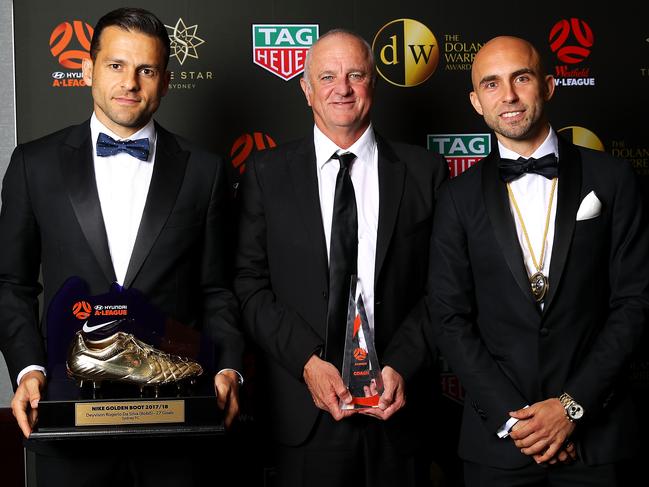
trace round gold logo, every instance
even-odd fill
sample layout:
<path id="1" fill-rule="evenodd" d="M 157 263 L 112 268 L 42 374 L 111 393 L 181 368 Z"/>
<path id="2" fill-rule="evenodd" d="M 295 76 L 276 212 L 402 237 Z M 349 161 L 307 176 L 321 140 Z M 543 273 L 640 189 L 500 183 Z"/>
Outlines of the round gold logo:
<path id="1" fill-rule="evenodd" d="M 560 133 L 575 145 L 600 151 L 605 151 L 604 145 L 595 133 L 585 128 L 577 126 L 569 126 L 560 129 L 556 132 Z"/>
<path id="2" fill-rule="evenodd" d="M 394 85 L 402 87 L 413 87 L 425 82 L 434 72 L 438 64 L 440 55 L 437 41 L 433 33 L 422 23 L 412 19 L 398 19 L 390 22 L 382 27 L 375 36 L 372 46 L 378 72 L 385 80 Z"/>

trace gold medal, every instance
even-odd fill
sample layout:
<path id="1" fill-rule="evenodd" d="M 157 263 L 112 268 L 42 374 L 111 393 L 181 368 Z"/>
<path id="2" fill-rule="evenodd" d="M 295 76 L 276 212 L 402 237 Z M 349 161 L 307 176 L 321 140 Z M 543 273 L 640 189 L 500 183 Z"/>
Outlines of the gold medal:
<path id="1" fill-rule="evenodd" d="M 544 299 L 546 293 L 549 286 L 548 280 L 546 276 L 541 272 L 535 272 L 529 279 L 531 287 L 532 293 L 536 302 L 539 303 Z"/>
<path id="2" fill-rule="evenodd" d="M 507 188 L 509 196 L 520 222 L 521 227 L 534 265 L 537 271 L 529 279 L 530 284 L 533 297 L 537 303 L 541 303 L 547 293 L 549 286 L 548 278 L 542 272 L 543 265 L 545 254 L 548 231 L 553 198 L 556 190 L 557 178 L 553 178 L 551 192 L 546 214 L 546 218 L 540 257 L 539 261 L 537 262 L 529 237 L 528 233 L 519 208 L 509 183 L 507 183 Z"/>

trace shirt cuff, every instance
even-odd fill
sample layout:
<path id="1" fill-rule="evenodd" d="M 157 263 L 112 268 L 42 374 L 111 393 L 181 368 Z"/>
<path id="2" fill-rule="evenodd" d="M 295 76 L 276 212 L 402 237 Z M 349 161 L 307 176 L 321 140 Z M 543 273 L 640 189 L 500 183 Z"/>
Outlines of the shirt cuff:
<path id="1" fill-rule="evenodd" d="M 244 381 L 243 377 L 241 373 L 235 369 L 229 368 L 224 368 L 218 371 L 217 374 L 217 375 L 222 373 L 223 372 L 228 371 L 232 371 L 236 373 L 238 377 L 238 381 L 237 381 L 239 386 L 243 385 Z"/>
<path id="2" fill-rule="evenodd" d="M 519 421 L 517 420 L 519 419 L 511 417 L 507 422 L 503 424 L 499 430 L 498 429 L 497 436 L 500 438 L 504 438 L 508 437 L 512 427 Z"/>
<path id="3" fill-rule="evenodd" d="M 45 376 L 47 376 L 45 368 L 41 366 L 35 365 L 30 365 L 21 370 L 17 377 L 17 385 L 20 385 L 21 380 L 24 375 L 31 371 L 38 371 L 42 372 Z"/>
<path id="4" fill-rule="evenodd" d="M 497 436 L 500 438 L 504 438 L 508 437 L 512 428 L 518 421 L 518 419 L 513 417 L 510 417 L 501 427 L 497 432 Z M 529 405 L 527 405 L 523 408 L 525 408 L 529 407 Z"/>

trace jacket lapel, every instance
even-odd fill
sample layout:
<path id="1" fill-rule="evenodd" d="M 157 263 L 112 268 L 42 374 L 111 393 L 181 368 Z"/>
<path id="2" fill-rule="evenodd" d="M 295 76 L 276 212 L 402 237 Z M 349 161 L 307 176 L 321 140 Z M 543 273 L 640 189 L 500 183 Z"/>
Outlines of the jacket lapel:
<path id="1" fill-rule="evenodd" d="M 108 282 L 114 282 L 116 278 L 110 255 L 107 236 L 97 190 L 92 153 L 92 145 L 89 122 L 86 122 L 73 128 L 61 149 L 60 165 L 61 171 L 72 207 L 82 231 L 96 259 Z"/>
<path id="2" fill-rule="evenodd" d="M 403 194 L 405 175 L 405 165 L 391 149 L 385 140 L 376 134 L 378 151 L 379 203 L 379 218 L 377 234 L 375 284 L 380 274 L 394 230 Z"/>
<path id="3" fill-rule="evenodd" d="M 124 283 L 125 288 L 131 286 L 151 250 L 167 219 L 176 201 L 178 193 L 183 181 L 189 153 L 181 149 L 173 135 L 156 124 L 157 139 L 156 146 L 155 165 L 142 217 L 128 267 Z"/>
<path id="4" fill-rule="evenodd" d="M 576 218 L 580 200 L 582 165 L 580 154 L 576 148 L 559 137 L 559 179 L 555 225 L 555 232 L 553 242 L 549 276 L 550 283 L 547 296 L 545 300 L 544 311 L 546 314 L 552 302 L 561 279 L 574 233 Z"/>
<path id="5" fill-rule="evenodd" d="M 528 276 L 524 264 L 523 257 L 517 235 L 514 221 L 512 217 L 506 185 L 501 180 L 498 173 L 499 152 L 495 150 L 483 160 L 482 181 L 485 208 L 493 228 L 496 240 L 500 246 L 508 266 L 516 282 L 530 304 L 535 304 L 532 294 Z"/>
<path id="6" fill-rule="evenodd" d="M 287 154 L 287 168 L 295 194 L 296 206 L 301 214 L 303 222 L 308 232 L 310 241 L 314 242 L 314 249 L 321 263 L 328 281 L 328 262 L 325 238 L 323 226 L 316 169 L 316 159 L 315 150 L 312 138 L 305 138 L 295 151 Z"/>

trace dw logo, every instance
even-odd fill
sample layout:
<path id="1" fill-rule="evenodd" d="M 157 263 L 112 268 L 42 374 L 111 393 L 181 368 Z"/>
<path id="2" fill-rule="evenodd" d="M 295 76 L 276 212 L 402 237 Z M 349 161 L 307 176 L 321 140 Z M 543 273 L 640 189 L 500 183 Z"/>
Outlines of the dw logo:
<path id="1" fill-rule="evenodd" d="M 399 19 L 390 22 L 382 27 L 376 35 L 372 45 L 376 61 L 377 71 L 385 80 L 394 85 L 402 87 L 413 87 L 425 82 L 434 72 L 438 64 L 440 55 L 438 43 L 433 33 L 424 24 L 412 19 Z"/>

